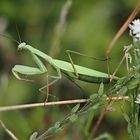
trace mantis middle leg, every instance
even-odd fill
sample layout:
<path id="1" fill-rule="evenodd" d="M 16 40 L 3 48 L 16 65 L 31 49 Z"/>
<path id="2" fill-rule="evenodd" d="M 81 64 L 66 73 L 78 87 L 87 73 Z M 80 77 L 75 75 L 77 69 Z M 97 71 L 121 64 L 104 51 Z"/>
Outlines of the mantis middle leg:
<path id="1" fill-rule="evenodd" d="M 47 90 L 47 94 L 45 102 L 49 101 L 48 100 L 49 90 L 48 91 L 50 85 L 51 86 L 52 85 L 60 79 L 62 78 L 62 76 L 61 72 L 59 68 L 55 67 L 56 70 L 58 75 L 55 76 L 47 75 L 46 79 L 47 77 L 46 81 L 47 79 L 47 84 L 39 89 L 39 91 L 44 93 L 43 89 L 44 91 L 45 87 Z M 49 77 L 55 79 L 49 83 Z"/>

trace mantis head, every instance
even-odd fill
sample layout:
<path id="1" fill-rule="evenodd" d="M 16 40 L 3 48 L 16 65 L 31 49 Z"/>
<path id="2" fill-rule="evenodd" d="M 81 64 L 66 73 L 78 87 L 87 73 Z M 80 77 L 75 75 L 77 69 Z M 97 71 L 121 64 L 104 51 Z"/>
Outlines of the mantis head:
<path id="1" fill-rule="evenodd" d="M 20 43 L 18 46 L 18 50 L 26 49 L 26 43 L 24 42 Z"/>

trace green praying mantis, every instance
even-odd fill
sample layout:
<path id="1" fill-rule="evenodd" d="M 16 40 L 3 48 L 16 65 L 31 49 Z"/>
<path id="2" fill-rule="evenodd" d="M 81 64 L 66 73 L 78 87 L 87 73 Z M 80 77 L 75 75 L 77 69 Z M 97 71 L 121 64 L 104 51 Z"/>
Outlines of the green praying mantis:
<path id="1" fill-rule="evenodd" d="M 15 77 L 20 80 L 26 80 L 22 78 L 21 78 L 19 74 L 25 75 L 28 76 L 44 74 L 46 74 L 47 78 L 47 84 L 43 87 L 38 90 L 42 91 L 45 88 L 47 88 L 47 93 L 46 102 L 48 99 L 48 87 L 53 84 L 58 80 L 62 78 L 62 73 L 63 73 L 69 78 L 75 80 L 75 79 L 87 82 L 94 83 L 101 83 L 101 82 L 105 83 L 109 83 L 110 81 L 110 76 L 106 73 L 101 72 L 88 68 L 74 64 L 74 63 L 71 57 L 70 53 L 75 53 L 81 55 L 80 53 L 69 50 L 66 51 L 67 54 L 71 63 L 64 61 L 56 59 L 54 59 L 41 51 L 29 45 L 28 46 L 25 42 L 18 44 L 18 50 L 26 50 L 30 52 L 34 60 L 38 67 L 33 67 L 21 65 L 15 65 L 12 69 L 12 71 Z M 56 70 L 57 74 L 56 76 L 53 76 L 48 75 L 48 72 L 46 67 L 41 60 L 42 59 L 43 59 L 47 62 Z M 48 82 L 48 78 L 49 76 L 52 78 L 54 78 L 54 80 L 49 83 Z M 114 76 L 113 81 L 117 80 L 119 78 Z M 88 57 L 92 58 L 93 57 L 88 56 Z M 92 59 L 97 59 L 95 58 L 94 58 Z M 85 54 L 84 56 L 86 56 Z"/>

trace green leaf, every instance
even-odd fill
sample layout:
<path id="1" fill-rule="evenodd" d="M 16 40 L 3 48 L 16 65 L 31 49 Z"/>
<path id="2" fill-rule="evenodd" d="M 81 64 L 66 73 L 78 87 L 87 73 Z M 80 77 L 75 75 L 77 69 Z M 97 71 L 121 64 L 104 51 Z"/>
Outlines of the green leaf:
<path id="1" fill-rule="evenodd" d="M 96 93 L 91 95 L 90 94 L 90 99 L 93 100 L 97 98 L 98 96 L 98 94 Z"/>
<path id="2" fill-rule="evenodd" d="M 71 122 L 75 122 L 78 118 L 78 115 L 74 114 L 72 114 L 69 118 Z"/>
<path id="3" fill-rule="evenodd" d="M 105 103 L 107 100 L 107 96 L 105 94 L 101 96 L 100 99 L 100 104 Z"/>
<path id="4" fill-rule="evenodd" d="M 126 80 L 128 78 L 125 77 L 120 78 L 117 82 L 117 85 L 119 85 L 123 84 Z"/>
<path id="5" fill-rule="evenodd" d="M 58 122 L 60 121 L 56 122 L 54 126 L 55 128 L 59 128 L 60 126 L 60 122 Z"/>
<path id="6" fill-rule="evenodd" d="M 128 90 L 129 89 L 125 86 L 124 86 L 116 93 L 119 95 L 125 95 Z"/>
<path id="7" fill-rule="evenodd" d="M 106 133 L 102 134 L 99 136 L 93 139 L 96 140 L 113 140 L 113 138 L 110 134 Z"/>
<path id="8" fill-rule="evenodd" d="M 71 112 L 73 113 L 77 112 L 78 108 L 79 110 L 80 104 L 78 104 L 72 108 Z"/>
<path id="9" fill-rule="evenodd" d="M 29 140 L 36 140 L 36 138 L 38 134 L 39 133 L 35 132 L 30 136 Z"/>
<path id="10" fill-rule="evenodd" d="M 129 116 L 125 113 L 123 113 L 123 115 L 125 119 L 129 124 L 130 120 Z"/>
<path id="11" fill-rule="evenodd" d="M 98 92 L 99 95 L 102 95 L 104 91 L 104 84 L 102 83 L 101 82 Z"/>
<path id="12" fill-rule="evenodd" d="M 89 109 L 92 110 L 96 110 L 100 107 L 100 103 L 98 103 L 94 105 Z"/>
<path id="13" fill-rule="evenodd" d="M 132 80 L 128 82 L 127 87 L 129 90 L 136 88 L 140 81 L 138 78 L 133 80 Z"/>
<path id="14" fill-rule="evenodd" d="M 89 131 L 94 117 L 94 111 L 90 111 L 88 117 L 88 118 L 85 125 L 84 130 L 85 135 L 88 136 L 90 132 Z"/>

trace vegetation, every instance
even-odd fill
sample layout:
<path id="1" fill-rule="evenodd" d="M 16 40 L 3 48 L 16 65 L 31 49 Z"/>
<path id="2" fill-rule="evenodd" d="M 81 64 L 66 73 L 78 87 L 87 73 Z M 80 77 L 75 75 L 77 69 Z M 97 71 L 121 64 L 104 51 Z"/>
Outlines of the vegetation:
<path id="1" fill-rule="evenodd" d="M 78 0 L 76 1 L 66 0 L 53 1 L 45 0 L 40 1 L 24 0 L 19 1 L 1 0 L 0 5 L 0 89 L 0 135 L 0 139 L 17 139 L 24 140 L 28 139 L 33 140 L 42 140 L 47 139 L 60 140 L 69 140 L 74 139 L 85 140 L 99 140 L 107 139 L 111 140 L 115 139 L 124 140 L 130 139 L 135 140 L 140 140 L 139 131 L 140 131 L 138 113 L 139 115 L 139 77 L 140 60 L 139 48 L 140 44 L 139 39 L 139 33 L 134 32 L 134 23 L 128 26 L 131 30 L 131 38 L 127 31 L 125 35 L 122 35 L 123 31 L 117 35 L 121 36 L 111 50 L 108 45 L 119 29 L 131 13 L 137 4 L 135 1 L 123 1 L 125 0 L 115 1 L 110 0 L 102 1 L 93 0 L 83 1 Z M 64 75 L 60 80 L 48 88 L 48 102 L 44 103 L 46 94 L 40 92 L 39 88 L 47 84 L 46 74 L 30 76 L 24 76 L 22 77 L 34 81 L 19 81 L 12 74 L 11 69 L 16 65 L 26 65 L 36 67 L 36 64 L 31 55 L 28 51 L 17 51 L 18 44 L 17 41 L 21 43 L 25 41 L 26 43 L 56 59 L 65 61 L 69 61 L 65 51 L 70 50 L 86 54 L 86 55 L 98 58 L 105 59 L 107 51 L 111 51 L 107 60 L 108 62 L 90 59 L 79 55 L 71 55 L 75 65 L 79 65 L 106 73 L 112 74 L 116 70 L 114 74 L 118 80 L 113 82 L 113 77 L 111 84 L 95 83 L 88 83 L 68 77 Z M 50 67 L 44 59 L 40 58 L 39 63 L 47 68 L 48 75 L 57 75 L 56 71 Z M 126 56 L 127 63 L 124 61 L 120 63 Z M 139 8 L 139 4 L 136 11 L 137 14 Z M 124 30 L 127 28 L 126 24 L 123 29 Z M 26 107 L 22 104 L 29 104 Z M 19 72 L 16 68 L 14 72 Z M 62 103 L 64 105 L 54 105 Z M 117 65 L 123 63 L 120 67 Z M 7 109 L 2 106 L 8 106 Z M 133 13 L 133 18 L 136 16 Z M 125 46 L 124 51 L 122 46 Z M 130 24 L 132 17 L 129 21 Z M 109 67 L 108 71 L 107 63 Z"/>

